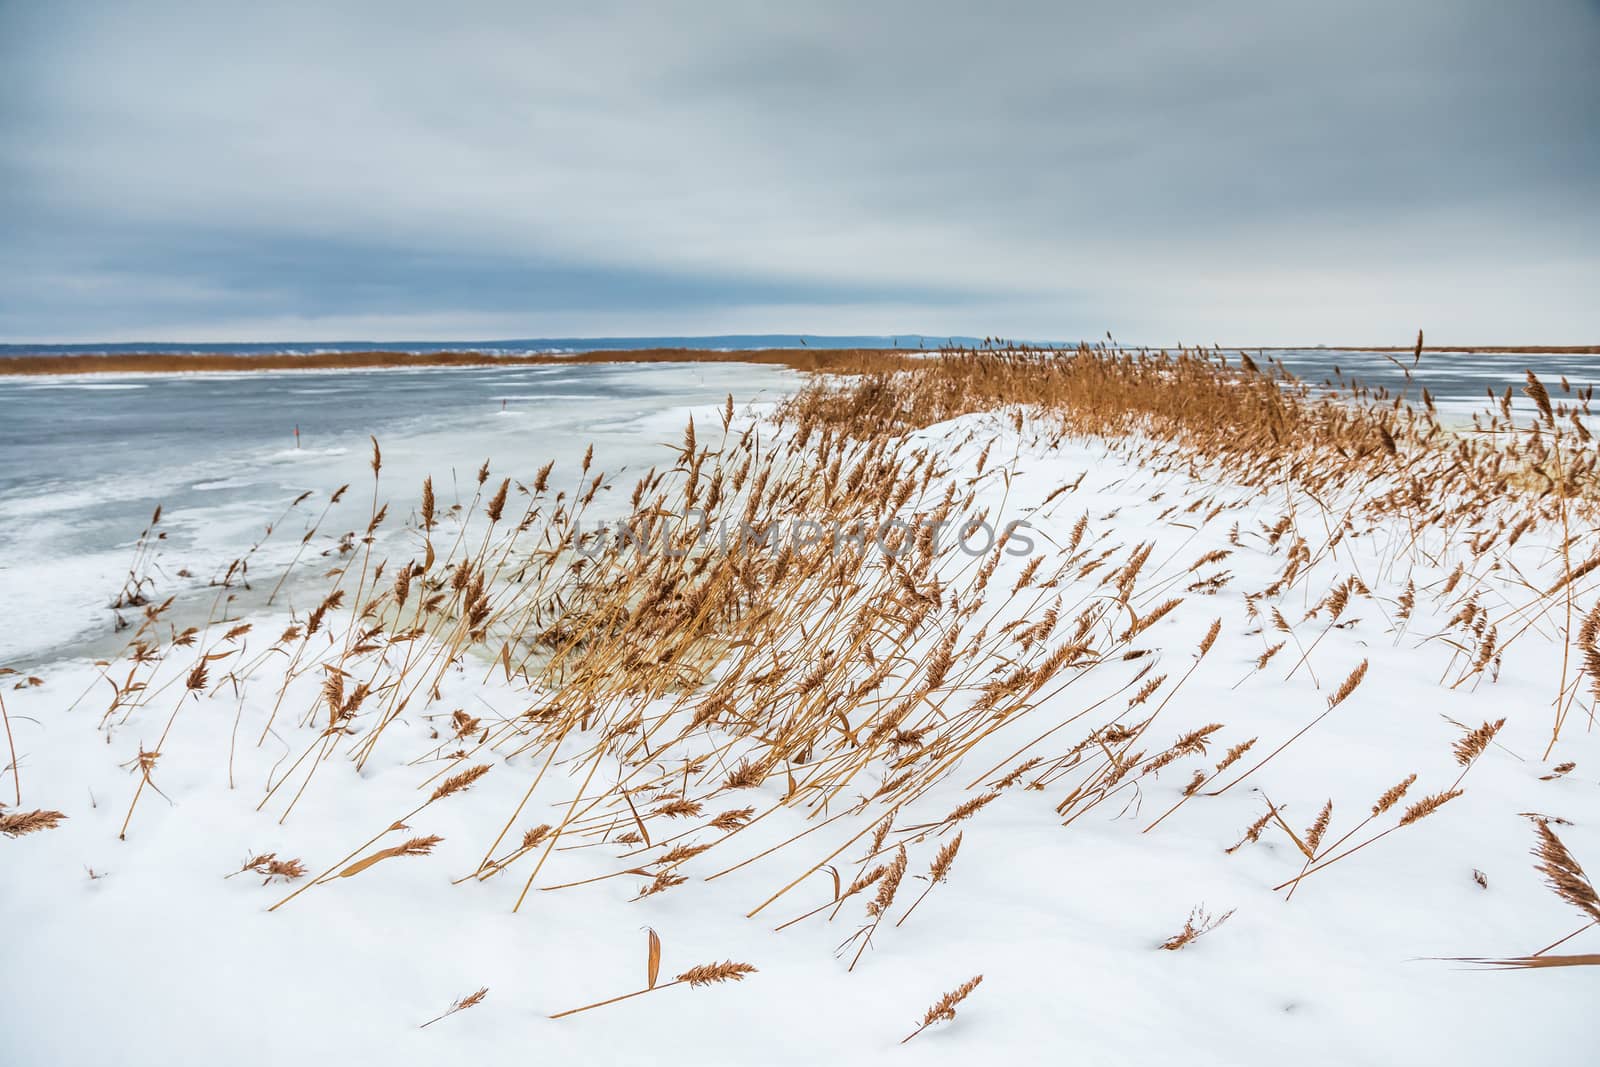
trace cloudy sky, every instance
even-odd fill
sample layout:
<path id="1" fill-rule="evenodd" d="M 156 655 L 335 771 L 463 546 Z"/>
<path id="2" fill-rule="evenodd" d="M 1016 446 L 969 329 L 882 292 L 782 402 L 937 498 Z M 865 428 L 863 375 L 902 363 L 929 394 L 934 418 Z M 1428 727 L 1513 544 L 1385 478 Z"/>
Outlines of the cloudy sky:
<path id="1" fill-rule="evenodd" d="M 997 334 L 1068 340 L 1103 334 L 1146 343 L 1404 343 L 1419 325 L 1440 341 L 1600 343 L 1600 0 L 1379 0 L 1143 3 L 1007 2 L 448 3 L 0 2 L 0 341 L 427 339 L 750 332 Z"/>

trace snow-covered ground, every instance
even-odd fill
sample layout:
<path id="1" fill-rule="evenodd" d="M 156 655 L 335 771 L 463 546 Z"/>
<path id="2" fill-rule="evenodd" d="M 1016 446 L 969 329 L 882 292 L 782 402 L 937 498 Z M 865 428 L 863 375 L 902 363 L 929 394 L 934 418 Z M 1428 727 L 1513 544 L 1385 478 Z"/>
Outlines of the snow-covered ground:
<path id="1" fill-rule="evenodd" d="M 22 808 L 56 808 L 69 817 L 56 829 L 0 842 L 0 1061 L 24 1067 L 74 1063 L 675 1063 L 1489 1064 L 1582 1058 L 1593 1037 L 1600 968 L 1488 971 L 1436 958 L 1527 955 L 1581 926 L 1585 917 L 1552 894 L 1532 865 L 1533 812 L 1549 816 L 1574 855 L 1600 870 L 1600 745 L 1584 698 L 1545 760 L 1563 649 L 1540 621 L 1506 650 L 1496 678 L 1463 675 L 1462 652 L 1440 638 L 1455 600 L 1439 594 L 1465 552 L 1438 539 L 1402 554 L 1403 521 L 1361 523 L 1331 551 L 1312 503 L 1144 467 L 1103 442 L 1049 438 L 998 416 L 974 415 L 914 435 L 944 458 L 943 479 L 981 489 L 976 505 L 1030 525 L 1038 550 L 1054 560 L 1082 515 L 1094 551 L 1152 541 L 1139 608 L 1182 596 L 1185 602 L 1133 641 L 1150 654 L 1093 670 L 1004 724 L 895 821 L 910 870 L 890 918 L 901 918 L 938 849 L 963 833 L 950 873 L 899 927 L 884 921 L 856 967 L 835 949 L 861 926 L 870 892 L 781 930 L 774 928 L 833 900 L 831 876 L 820 870 L 762 908 L 763 901 L 857 831 L 847 820 L 817 828 L 799 846 L 763 853 L 817 823 L 786 807 L 680 867 L 689 883 L 641 900 L 635 874 L 545 892 L 638 863 L 621 844 L 554 850 L 522 909 L 512 912 L 529 864 L 483 881 L 469 877 L 539 772 L 543 758 L 494 755 L 482 780 L 405 818 L 411 834 L 443 837 L 430 855 L 397 857 L 309 888 L 274 912 L 266 910 L 306 884 L 232 873 L 258 853 L 301 859 L 312 875 L 334 868 L 430 795 L 454 709 L 495 724 L 526 711 L 529 695 L 477 660 L 452 668 L 429 709 L 406 713 L 360 773 L 341 754 L 320 770 L 286 820 L 283 791 L 258 811 L 264 790 L 317 734 L 299 716 L 316 703 L 319 677 L 297 677 L 264 744 L 256 745 L 279 693 L 266 674 L 236 693 L 217 667 L 202 698 L 183 695 L 193 657 L 170 657 L 127 722 L 100 723 L 113 689 L 85 659 L 32 667 L 42 684 L 2 690 L 20 758 Z M 1143 677 L 1169 676 L 1149 737 L 1152 755 L 1185 732 L 1218 722 L 1204 755 L 1189 754 L 1062 825 L 1069 776 L 1030 789 L 1027 774 L 957 827 L 917 833 L 1034 755 L 1051 762 L 1125 707 Z M 1415 773 L 1409 794 L 1348 842 L 1391 828 L 1410 804 L 1459 784 L 1461 796 L 1301 882 L 1290 900 L 1274 889 L 1308 864 L 1276 822 L 1230 853 L 1272 803 L 1302 837 L 1331 798 L 1330 842 L 1359 826 L 1385 790 Z M 560 1020 L 548 1016 L 645 987 L 647 926 L 661 936 L 663 981 L 696 964 L 735 959 L 758 968 L 741 982 L 672 987 Z M 1283 572 L 1287 545 L 1262 534 L 1293 506 L 1318 552 L 1280 607 L 1290 633 L 1245 604 Z M 586 768 L 556 760 L 516 824 L 557 823 Z M 1251 737 L 1256 745 L 1201 795 L 1295 739 L 1234 789 L 1178 803 L 1190 778 Z M 1506 572 L 1469 575 L 1484 608 L 1509 619 L 1527 593 Z M 984 980 L 948 1021 L 901 1045 L 939 996 L 980 973 Z M 1228 920 L 1178 951 L 1160 950 L 1197 905 Z M 263 614 L 239 641 L 241 662 L 262 651 L 292 619 Z M 1506 719 L 1487 749 L 1463 768 L 1451 750 L 1472 728 Z M 1097 593 L 1102 575 L 1073 571 L 1049 594 L 1072 606 Z M 1529 534 L 1516 553 L 1530 577 L 1551 567 L 1551 534 Z M 137 786 L 139 752 L 154 750 L 174 711 L 155 772 L 120 840 Z M 1028 559 L 1006 556 L 989 586 L 1002 603 Z M 1336 619 L 1317 599 L 1354 574 L 1361 581 Z M 764 812 L 780 799 L 772 780 L 737 800 Z M 1364 661 L 1366 676 L 1324 719 L 1331 693 Z M 1419 592 L 1411 619 L 1400 623 L 1395 602 L 1409 579 Z M 419 1028 L 482 986 L 483 1003 Z M 858 841 L 836 859 L 848 883 L 865 848 Z M 1223 570 L 1232 576 L 1210 596 L 1186 587 Z M 1587 931 L 1563 950 L 1597 951 L 1600 933 Z M 1045 600 L 1023 597 L 1004 609 L 1031 617 Z M 1222 621 L 1214 647 L 1197 656 L 1213 619 Z"/>

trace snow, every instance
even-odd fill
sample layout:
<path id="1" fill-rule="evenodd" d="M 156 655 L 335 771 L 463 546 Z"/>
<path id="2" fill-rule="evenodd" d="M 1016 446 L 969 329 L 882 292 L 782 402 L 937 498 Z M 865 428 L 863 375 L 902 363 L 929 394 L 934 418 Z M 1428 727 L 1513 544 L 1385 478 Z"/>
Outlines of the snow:
<path id="1" fill-rule="evenodd" d="M 283 823 L 284 791 L 257 812 L 264 785 L 316 736 L 296 723 L 316 699 L 316 678 L 296 678 L 267 743 L 255 746 L 277 693 L 271 676 L 180 700 L 191 657 L 174 656 L 150 686 L 170 685 L 125 725 L 97 729 L 111 687 L 81 658 L 31 668 L 44 684 L 3 690 L 19 753 L 24 807 L 58 808 L 70 817 L 58 829 L 0 843 L 4 965 L 0 967 L 0 1059 L 9 1065 L 336 1062 L 419 1064 L 506 1062 L 740 1064 L 871 1063 L 1487 1064 L 1568 1058 L 1591 1041 L 1596 968 L 1488 971 L 1436 958 L 1528 954 L 1580 926 L 1583 917 L 1545 888 L 1529 856 L 1532 811 L 1573 820 L 1557 828 L 1575 856 L 1600 870 L 1595 774 L 1600 745 L 1580 704 L 1549 761 L 1543 759 L 1562 647 L 1539 625 L 1507 652 L 1498 680 L 1439 684 L 1454 650 L 1430 636 L 1446 622 L 1430 597 L 1397 635 L 1391 603 L 1409 574 L 1419 589 L 1447 578 L 1460 548 L 1435 543 L 1397 568 L 1389 527 L 1346 539 L 1281 606 L 1308 645 L 1327 623 L 1297 621 L 1334 582 L 1356 573 L 1369 586 L 1293 675 L 1295 641 L 1259 672 L 1253 668 L 1268 639 L 1247 616 L 1242 593 L 1269 585 L 1285 562 L 1255 530 L 1278 519 L 1289 500 L 1137 464 L 1127 446 L 1068 439 L 1053 447 L 1035 426 L 977 414 L 912 435 L 946 459 L 949 480 L 983 486 L 978 505 L 1031 524 L 1041 550 L 1065 540 L 1080 513 L 1106 546 L 1154 540 L 1149 573 L 1180 596 L 1195 558 L 1223 549 L 1235 578 L 1214 597 L 1194 595 L 1137 640 L 1174 679 L 1195 667 L 1152 727 L 1151 750 L 1206 722 L 1224 723 L 1206 759 L 1185 759 L 1064 826 L 1053 810 L 1068 786 L 1009 789 L 960 827 L 964 841 L 951 873 L 898 929 L 885 922 L 853 972 L 833 950 L 860 925 L 865 896 L 776 933 L 774 927 L 832 899 L 830 878 L 819 872 L 755 915 L 745 915 L 859 828 L 845 820 L 711 882 L 703 879 L 814 825 L 787 808 L 682 867 L 690 883 L 636 902 L 637 875 L 533 894 L 513 913 L 528 863 L 485 881 L 466 880 L 540 768 L 528 757 L 496 758 L 486 778 L 408 819 L 412 832 L 445 838 L 432 856 L 395 858 L 266 910 L 297 888 L 235 872 L 250 854 L 274 851 L 320 873 L 423 800 L 443 764 L 434 756 L 453 708 L 494 722 L 525 710 L 529 697 L 478 661 L 453 668 L 429 711 L 407 713 L 360 773 L 341 755 L 325 763 Z M 1467 728 L 1504 716 L 1507 725 L 1462 780 L 1463 796 L 1301 883 L 1290 901 L 1272 887 L 1300 873 L 1305 861 L 1278 828 L 1227 854 L 1272 799 L 1299 833 L 1331 797 L 1335 838 L 1354 826 L 1383 791 L 1413 771 L 1420 776 L 1404 804 L 1447 788 L 1462 772 L 1450 750 Z M 896 824 L 935 820 L 973 795 L 967 787 L 1050 727 L 1107 699 L 1114 714 L 1143 661 L 1091 670 L 994 734 Z M 1230 744 L 1261 738 L 1233 771 L 1251 766 L 1326 709 L 1329 692 L 1363 659 L 1371 668 L 1354 694 L 1235 790 L 1191 799 L 1153 831 L 1142 833 Z M 759 970 L 741 983 L 667 989 L 556 1021 L 548 1015 L 642 988 L 647 925 L 663 938 L 663 976 L 718 959 L 749 961 Z M 596 877 L 627 868 L 622 845 L 552 852 L 536 887 Z M 585 768 L 556 762 L 516 825 L 558 821 Z M 981 972 L 984 982 L 946 1023 L 900 1045 L 939 995 Z M 152 746 L 178 708 L 153 778 L 121 840 L 117 837 L 139 779 L 124 765 Z M 1158 949 L 1199 904 L 1232 918 L 1179 952 Z M 1514 551 L 1526 572 L 1551 571 L 1551 538 L 1531 533 Z M 1166 509 L 1206 496 L 1230 508 L 1204 526 Z M 256 616 L 246 646 L 260 652 L 291 620 L 284 614 Z M 1507 573 L 1482 579 L 1496 612 L 1525 599 Z M 1094 724 L 1084 719 L 1025 751 L 1054 758 Z M 907 840 L 912 875 L 922 873 L 945 836 Z M 655 413 L 629 421 L 630 431 L 671 441 L 675 424 Z M 482 985 L 488 999 L 422 1030 L 419 1026 Z M 1027 560 L 1006 557 L 990 587 L 1003 595 Z M 1197 664 L 1195 653 L 1213 618 L 1224 622 L 1218 644 Z M 736 799 L 764 811 L 780 798 L 772 784 Z M 1098 575 L 1061 591 L 1069 604 L 1094 590 Z M 924 885 L 908 878 L 893 918 Z M 1578 769 L 1545 782 L 1554 764 L 1571 760 Z M 1082 472 L 1080 488 L 1044 502 Z M 1593 931 L 1568 946 L 1594 952 Z"/>

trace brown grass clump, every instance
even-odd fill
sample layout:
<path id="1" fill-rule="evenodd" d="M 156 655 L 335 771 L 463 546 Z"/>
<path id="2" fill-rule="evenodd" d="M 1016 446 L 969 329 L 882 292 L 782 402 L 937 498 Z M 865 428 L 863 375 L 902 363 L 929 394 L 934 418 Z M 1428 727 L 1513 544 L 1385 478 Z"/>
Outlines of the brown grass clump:
<path id="1" fill-rule="evenodd" d="M 452 1015 L 478 1005 L 485 999 L 488 993 L 488 987 L 482 987 L 476 991 L 454 1001 L 448 1009 L 440 1015 L 421 1024 L 419 1028 L 424 1028 Z"/>
<path id="2" fill-rule="evenodd" d="M 1333 807 L 1333 801 L 1329 799 L 1313 823 L 1307 830 L 1304 836 L 1303 850 L 1308 859 L 1314 859 L 1329 826 L 1331 819 Z"/>
<path id="3" fill-rule="evenodd" d="M 1457 763 L 1463 767 L 1469 767 L 1482 753 L 1504 725 L 1506 720 L 1502 718 L 1494 722 L 1487 722 L 1476 729 L 1471 731 L 1453 745 L 1453 752 Z"/>
<path id="4" fill-rule="evenodd" d="M 1545 876 L 1546 882 L 1556 894 L 1596 922 L 1600 922 L 1600 896 L 1579 864 L 1552 829 L 1547 820 L 1538 819 L 1533 822 L 1540 841 L 1532 853 L 1538 860 L 1537 869 Z"/>
<path id="5" fill-rule="evenodd" d="M 1363 660 L 1352 672 L 1329 699 L 1328 704 L 1330 710 L 1336 707 L 1351 695 L 1364 678 L 1368 667 L 1368 660 Z"/>
<path id="6" fill-rule="evenodd" d="M 876 897 L 868 906 L 867 914 L 875 918 L 881 918 L 892 904 L 907 868 L 907 854 L 903 845 L 898 848 L 894 859 L 890 864 L 879 886 Z"/>
<path id="7" fill-rule="evenodd" d="M 678 975 L 673 981 L 686 983 L 694 987 L 698 987 L 728 981 L 740 981 L 749 974 L 755 973 L 757 969 L 749 964 L 724 961 L 724 962 L 696 966 Z"/>
<path id="8" fill-rule="evenodd" d="M 302 862 L 298 859 L 279 860 L 274 852 L 252 855 L 236 872 L 226 877 L 231 878 L 246 872 L 252 872 L 263 876 L 263 885 L 269 884 L 275 877 L 285 882 L 297 881 L 308 873 Z"/>
<path id="9" fill-rule="evenodd" d="M 1425 797 L 1408 807 L 1402 815 L 1399 826 L 1407 826 L 1434 813 L 1447 802 L 1461 795 L 1463 791 L 1459 789 L 1453 789 Z"/>
<path id="10" fill-rule="evenodd" d="M 687 883 L 687 878 L 669 870 L 662 870 L 656 874 L 651 882 L 642 886 L 638 894 L 634 899 L 641 899 L 659 894 L 673 888 Z"/>
<path id="11" fill-rule="evenodd" d="M 1234 914 L 1234 909 L 1217 916 L 1207 913 L 1202 905 L 1194 907 L 1185 922 L 1183 929 L 1162 942 L 1159 948 L 1170 951 L 1178 951 L 1195 941 L 1200 937 L 1222 925 Z"/>
<path id="12" fill-rule="evenodd" d="M 866 912 L 871 921 L 860 929 L 840 947 L 841 951 L 853 942 L 859 942 L 859 946 L 847 970 L 852 971 L 871 944 L 874 933 L 893 904 L 908 867 L 908 854 L 903 844 L 897 847 L 895 855 L 891 862 L 884 866 L 881 875 L 874 878 L 877 888 L 874 898 L 867 905 Z"/>
<path id="13" fill-rule="evenodd" d="M 945 881 L 961 845 L 963 835 L 959 833 L 939 849 L 930 865 L 927 877 L 928 885 L 896 923 L 896 927 L 901 926 L 916 908 L 935 886 Z"/>
<path id="14" fill-rule="evenodd" d="M 686 984 L 694 989 L 720 983 L 742 981 L 746 976 L 757 972 L 757 968 L 747 963 L 725 961 L 720 963 L 703 964 L 692 967 L 676 976 L 672 981 L 658 985 L 653 982 L 645 988 L 580 1007 L 553 1014 L 549 1018 L 557 1019 L 615 1003 L 652 992 Z"/>
<path id="15" fill-rule="evenodd" d="M 1262 834 L 1270 823 L 1277 817 L 1277 809 L 1269 804 L 1269 810 L 1253 822 L 1246 829 L 1239 841 L 1225 850 L 1230 855 L 1246 845 L 1258 842 Z"/>
<path id="16" fill-rule="evenodd" d="M 492 769 L 489 764 L 481 764 L 448 778 L 436 788 L 430 796 L 429 803 L 440 800 L 459 792 L 464 791 L 480 778 Z"/>
<path id="17" fill-rule="evenodd" d="M 1402 799 L 1411 786 L 1417 780 L 1417 775 L 1412 773 L 1384 793 L 1372 807 L 1371 816 L 1376 817 L 1387 811 Z"/>
<path id="18" fill-rule="evenodd" d="M 0 834 L 13 838 L 19 837 L 56 828 L 67 816 L 59 811 L 49 810 L 34 810 L 25 812 L 0 812 Z"/>
<path id="19" fill-rule="evenodd" d="M 918 1027 L 899 1043 L 904 1044 L 938 1022 L 954 1021 L 956 1014 L 956 1009 L 977 987 L 983 981 L 983 975 L 979 974 L 953 990 L 946 993 L 928 1009 Z"/>

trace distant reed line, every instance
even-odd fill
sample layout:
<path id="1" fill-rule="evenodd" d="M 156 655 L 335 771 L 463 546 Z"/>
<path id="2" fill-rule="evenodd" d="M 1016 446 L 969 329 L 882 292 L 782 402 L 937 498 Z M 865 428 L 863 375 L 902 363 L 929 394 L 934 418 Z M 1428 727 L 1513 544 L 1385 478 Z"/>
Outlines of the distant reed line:
<path id="1" fill-rule="evenodd" d="M 227 372 L 500 366 L 516 367 L 629 363 L 736 363 L 786 366 L 794 370 L 846 373 L 908 369 L 919 361 L 912 351 L 856 349 L 774 349 L 739 351 L 660 348 L 568 354 L 543 353 L 511 356 L 475 351 L 412 353 L 395 351 L 329 352 L 308 354 L 168 353 L 62 354 L 0 358 L 0 375 L 34 376 L 49 375 Z"/>
<path id="2" fill-rule="evenodd" d="M 188 353 L 149 352 L 46 354 L 0 358 L 0 376 L 106 374 L 238 372 L 315 369 L 319 370 L 636 363 L 735 363 L 784 366 L 797 371 L 833 373 L 885 373 L 917 367 L 932 352 L 890 348 L 813 349 L 804 347 L 743 350 L 656 348 L 593 351 L 571 354 L 543 353 L 504 355 L 474 350 L 419 353 L 383 350 L 302 354 Z M 1526 354 L 1600 354 L 1600 345 L 1578 346 L 1426 346 L 1422 352 Z M 1330 351 L 1392 352 L 1413 351 L 1413 347 L 1353 346 L 1308 346 Z M 1278 352 L 1292 349 L 1250 347 L 1251 352 Z"/>

